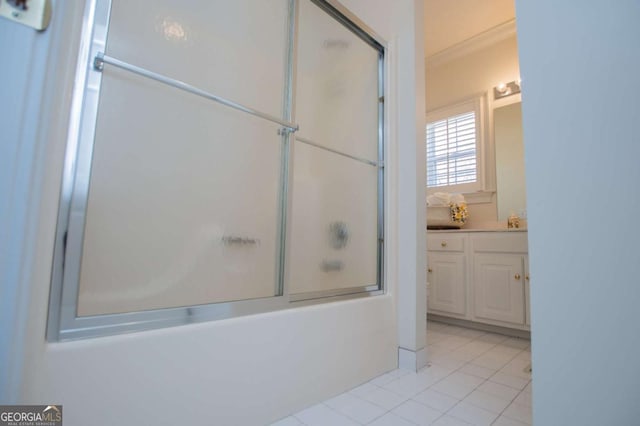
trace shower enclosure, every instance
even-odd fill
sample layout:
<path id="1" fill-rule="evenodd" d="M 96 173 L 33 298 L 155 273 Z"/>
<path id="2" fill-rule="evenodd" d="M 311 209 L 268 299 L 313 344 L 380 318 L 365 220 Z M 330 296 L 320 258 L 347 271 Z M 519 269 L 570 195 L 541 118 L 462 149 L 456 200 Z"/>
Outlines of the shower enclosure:
<path id="1" fill-rule="evenodd" d="M 158 1 L 89 0 L 81 44 L 59 214 L 49 312 L 48 340 L 60 340 L 125 332 L 249 314 L 350 297 L 375 295 L 383 292 L 384 218 L 384 130 L 384 47 L 376 36 L 336 2 L 316 0 Z"/>

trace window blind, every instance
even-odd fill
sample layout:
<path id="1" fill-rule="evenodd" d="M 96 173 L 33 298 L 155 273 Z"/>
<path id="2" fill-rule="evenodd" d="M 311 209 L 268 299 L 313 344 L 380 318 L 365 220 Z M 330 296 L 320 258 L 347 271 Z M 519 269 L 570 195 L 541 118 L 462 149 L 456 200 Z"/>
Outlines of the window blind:
<path id="1" fill-rule="evenodd" d="M 476 111 L 471 111 L 451 116 L 437 121 L 428 123 L 426 136 L 427 150 L 427 187 L 433 187 L 472 183 L 477 181 L 477 150 Z"/>

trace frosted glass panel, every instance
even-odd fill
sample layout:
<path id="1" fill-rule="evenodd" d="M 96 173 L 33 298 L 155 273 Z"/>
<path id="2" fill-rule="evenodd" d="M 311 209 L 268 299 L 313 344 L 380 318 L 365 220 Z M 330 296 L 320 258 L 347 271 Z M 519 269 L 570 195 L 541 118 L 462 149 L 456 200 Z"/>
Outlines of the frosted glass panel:
<path id="1" fill-rule="evenodd" d="M 295 147 L 294 162 L 293 207 L 291 218 L 291 245 L 289 253 L 289 291 L 294 294 L 356 287 L 376 284 L 377 270 L 377 168 L 333 153 L 297 142 Z"/>
<path id="2" fill-rule="evenodd" d="M 152 0 L 113 0 L 106 53 L 122 60 L 183 81 L 207 91 L 275 116 L 281 116 L 284 93 L 284 79 L 286 63 L 288 0 Z"/>
<path id="3" fill-rule="evenodd" d="M 277 125 L 106 65 L 103 76 L 89 192 L 78 298 L 78 316 L 125 312 L 272 296 L 276 295 L 279 179 L 281 164 L 281 138 L 277 134 Z"/>
<path id="4" fill-rule="evenodd" d="M 378 161 L 377 143 L 378 139 L 378 67 L 379 53 L 348 29 L 308 0 L 299 1 L 300 6 L 299 15 L 296 103 L 296 119 L 300 125 L 299 136 L 336 150 L 373 161 Z"/>
<path id="5" fill-rule="evenodd" d="M 74 92 L 69 144 L 66 152 L 54 256 L 47 340 L 54 341 L 150 329 L 300 306 L 324 297 L 380 293 L 382 256 L 381 201 L 383 174 L 379 116 L 381 89 L 378 75 L 385 48 L 327 2 L 304 0 L 90 0 L 85 19 Z M 180 82 L 255 110 L 255 116 L 181 90 Z M 286 133 L 273 119 L 300 124 L 298 132 Z M 153 79 L 153 74 L 164 76 L 166 85 Z M 100 51 L 105 53 L 103 67 L 99 66 Z"/>

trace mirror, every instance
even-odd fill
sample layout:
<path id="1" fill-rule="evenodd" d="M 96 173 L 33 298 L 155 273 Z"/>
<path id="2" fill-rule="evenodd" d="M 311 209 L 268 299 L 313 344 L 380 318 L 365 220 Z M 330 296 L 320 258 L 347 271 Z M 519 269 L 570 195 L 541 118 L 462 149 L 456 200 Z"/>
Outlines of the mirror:
<path id="1" fill-rule="evenodd" d="M 521 103 L 518 102 L 494 109 L 494 137 L 496 157 L 497 200 L 498 220 L 507 220 L 512 213 L 522 216 L 526 216 L 526 198 L 523 136 L 522 127 Z"/>

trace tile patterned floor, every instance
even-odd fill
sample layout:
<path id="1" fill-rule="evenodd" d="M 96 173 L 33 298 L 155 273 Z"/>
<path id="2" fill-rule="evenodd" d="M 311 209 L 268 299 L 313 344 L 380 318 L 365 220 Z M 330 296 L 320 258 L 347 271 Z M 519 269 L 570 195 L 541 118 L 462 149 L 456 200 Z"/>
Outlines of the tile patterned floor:
<path id="1" fill-rule="evenodd" d="M 531 406 L 531 375 L 527 368 L 531 362 L 529 341 L 430 321 L 427 327 L 430 361 L 430 365 L 416 373 L 403 370 L 393 370 L 347 392 L 301 411 L 272 424 L 272 426 L 293 426 L 297 425 L 320 426 L 361 425 L 386 426 L 413 426 L 417 425 L 452 426 L 476 425 L 515 426 L 532 425 Z"/>

